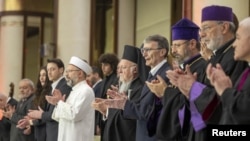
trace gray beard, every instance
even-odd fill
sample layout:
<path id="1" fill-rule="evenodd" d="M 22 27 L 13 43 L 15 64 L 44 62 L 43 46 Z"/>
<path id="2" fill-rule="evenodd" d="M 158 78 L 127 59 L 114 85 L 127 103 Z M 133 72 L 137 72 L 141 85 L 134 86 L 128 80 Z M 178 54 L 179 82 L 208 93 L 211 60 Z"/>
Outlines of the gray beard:
<path id="1" fill-rule="evenodd" d="M 121 82 L 121 85 L 119 87 L 119 93 L 123 93 L 123 92 L 127 93 L 127 92 L 130 87 L 132 81 L 128 82 Z"/>

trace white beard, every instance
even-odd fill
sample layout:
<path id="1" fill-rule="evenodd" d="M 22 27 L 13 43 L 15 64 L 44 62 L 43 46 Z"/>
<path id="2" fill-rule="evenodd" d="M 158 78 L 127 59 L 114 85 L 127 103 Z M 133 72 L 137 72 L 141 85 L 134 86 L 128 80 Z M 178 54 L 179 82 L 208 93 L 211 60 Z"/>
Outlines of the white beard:
<path id="1" fill-rule="evenodd" d="M 67 85 L 71 87 L 73 87 L 73 81 L 69 79 L 67 81 Z"/>
<path id="2" fill-rule="evenodd" d="M 119 87 L 119 93 L 123 93 L 123 92 L 127 93 L 128 89 L 130 88 L 131 82 L 132 81 L 125 83 L 127 82 L 121 82 L 121 85 Z"/>

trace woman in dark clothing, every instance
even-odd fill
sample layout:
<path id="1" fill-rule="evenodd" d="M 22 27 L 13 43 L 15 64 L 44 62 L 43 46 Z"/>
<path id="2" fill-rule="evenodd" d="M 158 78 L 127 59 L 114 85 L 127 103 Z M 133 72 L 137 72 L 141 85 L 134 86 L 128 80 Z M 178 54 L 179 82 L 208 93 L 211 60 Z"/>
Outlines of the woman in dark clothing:
<path id="1" fill-rule="evenodd" d="M 48 75 L 46 68 L 47 67 L 42 67 L 39 74 L 37 84 L 37 89 L 35 95 L 35 97 L 33 101 L 34 105 L 34 109 L 36 109 L 36 110 L 40 108 L 43 110 L 45 110 L 47 103 L 46 98 L 45 100 L 45 95 L 48 95 L 51 91 L 52 88 L 51 87 L 52 82 L 49 80 Z M 46 139 L 46 123 L 41 120 L 29 120 L 30 124 L 34 126 L 35 137 L 36 141 L 45 141 Z"/>

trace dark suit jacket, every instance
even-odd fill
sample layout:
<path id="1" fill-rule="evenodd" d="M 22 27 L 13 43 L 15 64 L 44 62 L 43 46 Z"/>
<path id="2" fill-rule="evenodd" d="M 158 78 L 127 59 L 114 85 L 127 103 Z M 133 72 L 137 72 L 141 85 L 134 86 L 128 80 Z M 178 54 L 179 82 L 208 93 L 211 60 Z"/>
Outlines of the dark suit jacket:
<path id="1" fill-rule="evenodd" d="M 43 112 L 41 120 L 42 119 L 45 123 L 46 121 L 46 141 L 57 141 L 58 131 L 58 122 L 52 119 L 52 114 L 55 106 L 50 104 L 48 104 L 47 109 Z M 60 90 L 62 94 L 66 94 L 66 98 L 68 97 L 71 91 L 71 87 L 68 86 L 66 81 L 64 77 L 63 79 L 60 80 L 55 89 L 56 89 Z"/>
<path id="2" fill-rule="evenodd" d="M 95 92 L 95 97 L 100 98 L 101 98 L 101 93 L 102 95 L 101 89 L 103 81 L 98 82 L 95 86 L 94 88 L 93 86 L 94 94 Z M 96 133 L 96 128 L 98 124 L 99 126 L 99 118 L 100 114 L 99 116 L 100 113 L 99 112 L 95 110 L 95 135 Z"/>
<path id="3" fill-rule="evenodd" d="M 155 136 L 149 137 L 148 131 L 147 128 L 147 123 L 150 117 L 154 111 L 155 109 L 155 102 L 156 96 L 152 93 L 151 92 L 145 83 L 140 97 L 140 100 L 136 102 L 127 101 L 125 105 L 124 112 L 125 113 L 123 113 L 125 117 L 133 119 L 137 119 L 137 120 L 136 141 L 156 141 L 156 137 Z M 157 72 L 151 79 L 151 80 L 156 79 L 156 75 L 158 74 L 159 75 L 168 83 L 170 82 L 166 76 L 166 71 L 172 68 L 171 67 L 168 63 L 165 63 Z"/>
<path id="4" fill-rule="evenodd" d="M 16 126 L 19 120 L 25 118 L 23 117 L 27 115 L 29 108 L 30 110 L 33 105 L 33 100 L 34 96 L 32 93 L 32 95 L 28 97 L 26 101 L 19 101 L 17 105 L 16 110 L 13 114 L 10 120 L 11 122 L 11 129 L 10 136 L 11 134 L 10 141 L 34 141 L 34 133 L 33 129 L 31 129 L 32 131 L 30 135 L 25 135 L 23 134 L 23 130 L 16 128 Z"/>
<path id="5" fill-rule="evenodd" d="M 95 86 L 94 88 L 93 86 L 94 94 L 95 92 L 95 97 L 101 98 L 101 93 L 102 95 L 101 89 L 103 81 L 98 82 Z"/>

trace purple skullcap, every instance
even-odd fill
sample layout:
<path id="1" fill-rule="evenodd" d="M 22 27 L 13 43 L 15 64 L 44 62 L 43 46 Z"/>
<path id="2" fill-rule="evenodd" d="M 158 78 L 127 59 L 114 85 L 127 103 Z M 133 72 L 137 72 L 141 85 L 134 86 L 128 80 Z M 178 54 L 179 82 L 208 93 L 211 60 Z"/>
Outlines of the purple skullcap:
<path id="1" fill-rule="evenodd" d="M 233 15 L 232 8 L 224 6 L 212 5 L 213 6 L 208 6 L 202 9 L 202 15 L 201 22 L 206 21 L 228 21 L 233 22 Z"/>
<path id="2" fill-rule="evenodd" d="M 194 39 L 198 41 L 199 39 L 199 27 L 194 23 L 190 20 L 185 18 L 183 18 L 174 25 L 172 27 L 172 40 L 189 40 Z"/>

